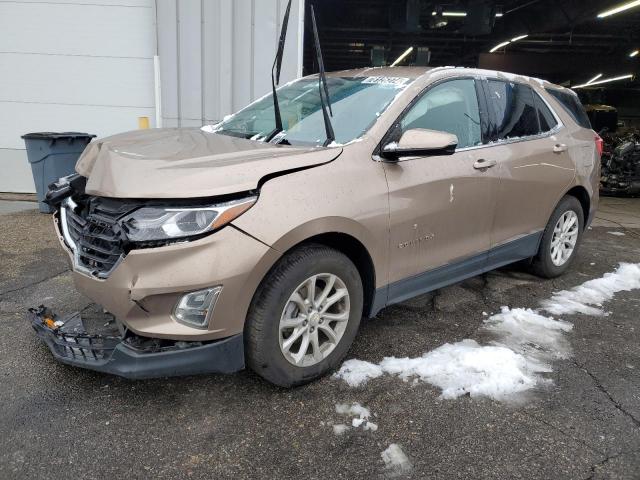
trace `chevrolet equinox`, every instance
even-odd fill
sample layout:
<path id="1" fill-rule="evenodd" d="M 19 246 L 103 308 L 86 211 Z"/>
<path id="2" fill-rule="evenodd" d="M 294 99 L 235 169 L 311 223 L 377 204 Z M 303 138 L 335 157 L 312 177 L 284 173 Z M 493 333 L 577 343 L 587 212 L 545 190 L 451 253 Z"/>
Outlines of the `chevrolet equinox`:
<path id="1" fill-rule="evenodd" d="M 561 275 L 570 265 L 597 207 L 601 140 L 594 132 L 574 92 L 538 79 L 492 71 L 463 68 L 384 67 L 314 75 L 290 82 L 215 125 L 198 128 L 165 128 L 124 133 L 90 143 L 78 161 L 75 174 L 52 184 L 47 200 L 58 208 L 53 217 L 60 242 L 71 261 L 76 288 L 102 307 L 109 322 L 95 322 L 84 313 L 60 317 L 42 306 L 29 312 L 34 327 L 58 361 L 132 378 L 237 371 L 247 366 L 272 383 L 287 387 L 310 381 L 340 365 L 354 339 L 362 317 L 372 317 L 384 307 L 523 259 L 535 274 L 547 278 Z"/>

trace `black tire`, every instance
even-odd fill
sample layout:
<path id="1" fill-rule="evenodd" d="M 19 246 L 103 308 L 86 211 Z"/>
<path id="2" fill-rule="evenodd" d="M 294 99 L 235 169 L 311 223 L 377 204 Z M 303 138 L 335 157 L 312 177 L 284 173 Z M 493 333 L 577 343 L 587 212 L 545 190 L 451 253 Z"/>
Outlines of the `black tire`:
<path id="1" fill-rule="evenodd" d="M 363 291 L 362 282 L 358 270 L 348 257 L 334 249 L 319 244 L 308 244 L 295 249 L 281 258 L 265 277 L 255 294 L 246 320 L 244 337 L 245 341 L 245 353 L 248 366 L 267 381 L 283 387 L 290 387 L 305 384 L 336 368 L 346 355 L 358 330 L 363 308 Z M 348 322 L 343 335 L 332 352 L 317 364 L 306 367 L 299 367 L 289 362 L 281 351 L 279 342 L 280 338 L 279 325 L 282 313 L 291 295 L 301 283 L 311 276 L 319 273 L 330 273 L 336 275 L 344 282 L 349 294 L 350 306 Z"/>
<path id="2" fill-rule="evenodd" d="M 532 260 L 530 267 L 532 273 L 544 278 L 554 278 L 563 274 L 569 267 L 574 260 L 581 241 L 584 227 L 584 213 L 580 203 L 574 196 L 565 196 L 561 200 L 554 211 L 544 231 L 538 252 Z M 551 242 L 553 237 L 554 229 L 560 217 L 570 210 L 576 213 L 579 222 L 578 235 L 575 247 L 568 260 L 563 264 L 559 266 L 554 264 L 551 257 Z"/>

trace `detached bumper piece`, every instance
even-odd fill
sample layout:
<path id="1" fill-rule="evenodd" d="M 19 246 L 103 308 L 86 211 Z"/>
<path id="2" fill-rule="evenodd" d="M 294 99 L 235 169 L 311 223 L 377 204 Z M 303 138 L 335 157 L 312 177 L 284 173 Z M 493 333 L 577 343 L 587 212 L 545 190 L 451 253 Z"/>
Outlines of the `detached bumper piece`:
<path id="1" fill-rule="evenodd" d="M 39 338 L 47 345 L 56 360 L 66 364 L 120 376 L 131 379 L 142 379 L 210 373 L 232 373 L 244 369 L 243 339 L 241 334 L 220 340 L 207 342 L 185 342 L 145 338 L 128 332 L 121 334 L 112 315 L 92 312 L 75 313 L 61 319 L 43 305 L 37 308 L 29 309 L 27 317 Z"/>

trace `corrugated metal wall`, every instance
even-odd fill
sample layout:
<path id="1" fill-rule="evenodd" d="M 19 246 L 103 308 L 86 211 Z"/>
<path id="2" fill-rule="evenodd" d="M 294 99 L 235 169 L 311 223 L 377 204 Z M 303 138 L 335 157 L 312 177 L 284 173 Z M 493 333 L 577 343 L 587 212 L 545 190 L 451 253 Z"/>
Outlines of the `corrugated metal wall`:
<path id="1" fill-rule="evenodd" d="M 156 0 L 158 50 L 162 85 L 162 107 L 163 127 L 196 126 L 215 122 L 270 91 L 270 74 L 287 0 Z M 299 77 L 302 71 L 304 0 L 293 0 L 281 79 L 281 83 Z"/>
<path id="2" fill-rule="evenodd" d="M 101 136 L 136 129 L 138 116 L 149 116 L 153 127 L 156 110 L 153 56 L 159 54 L 162 86 L 163 126 L 196 126 L 214 122 L 269 91 L 271 67 L 287 0 L 0 0 L 0 171 L 0 191 L 33 192 L 34 188 L 21 134 L 35 131 L 86 131 Z M 304 0 L 293 0 L 281 82 L 288 81 L 301 75 Z"/>
<path id="3" fill-rule="evenodd" d="M 12 1 L 0 0 L 0 172 L 0 191 L 33 192 L 34 186 L 21 135 L 36 131 L 86 131 L 102 136 L 137 128 L 137 116 L 154 116 L 154 81 L 153 58 L 155 47 L 154 0 L 86 0 Z"/>

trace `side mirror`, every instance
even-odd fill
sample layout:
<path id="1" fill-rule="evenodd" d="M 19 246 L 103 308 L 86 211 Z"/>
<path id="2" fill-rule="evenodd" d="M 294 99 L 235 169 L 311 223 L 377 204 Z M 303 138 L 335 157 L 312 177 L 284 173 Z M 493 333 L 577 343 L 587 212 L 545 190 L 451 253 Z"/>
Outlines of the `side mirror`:
<path id="1" fill-rule="evenodd" d="M 458 143 L 458 139 L 456 135 L 440 131 L 424 129 L 409 129 L 401 137 L 399 142 L 393 142 L 388 144 L 383 147 L 382 152 L 382 157 L 392 160 L 397 160 L 402 157 L 449 155 L 454 153 Z"/>

